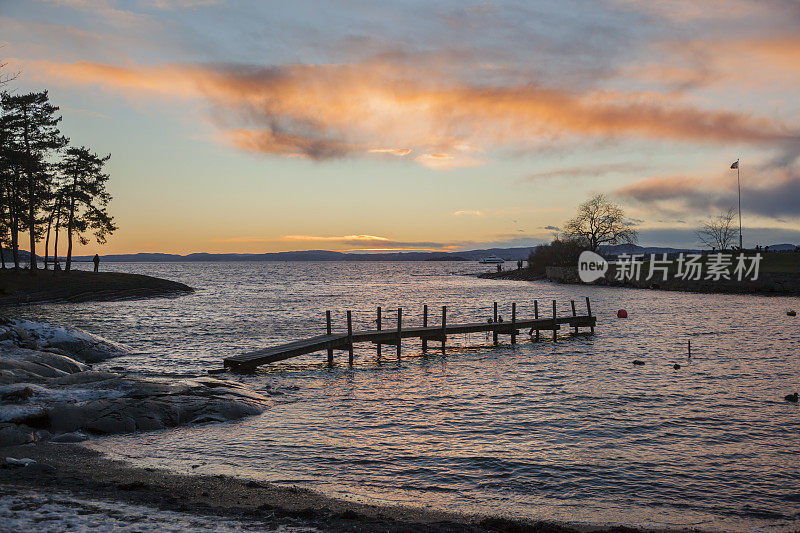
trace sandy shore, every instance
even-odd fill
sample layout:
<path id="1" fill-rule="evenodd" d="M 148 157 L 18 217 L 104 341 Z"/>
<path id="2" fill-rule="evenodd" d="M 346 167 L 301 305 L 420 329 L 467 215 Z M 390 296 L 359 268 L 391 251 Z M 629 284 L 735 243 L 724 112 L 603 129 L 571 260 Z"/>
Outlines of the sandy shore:
<path id="1" fill-rule="evenodd" d="M 25 270 L 0 269 L 0 306 L 7 305 L 47 302 L 72 302 L 101 301 L 185 294 L 194 290 L 190 287 L 178 282 L 143 275 L 109 272 L 72 271 L 68 272 L 39 271 L 33 275 Z"/>
<path id="2" fill-rule="evenodd" d="M 473 516 L 404 507 L 384 507 L 336 500 L 306 489 L 279 486 L 224 476 L 182 475 L 155 469 L 134 467 L 106 458 L 99 453 L 74 444 L 39 443 L 41 444 L 0 448 L 0 458 L 29 458 L 37 462 L 28 466 L 12 465 L 0 459 L 0 494 L 21 494 L 33 490 L 39 495 L 52 494 L 55 501 L 67 494 L 84 500 L 114 502 L 124 505 L 134 505 L 214 519 L 226 524 L 231 520 L 260 529 L 295 528 L 339 532 L 351 531 L 414 532 L 556 532 L 560 533 L 597 531 L 634 532 L 639 530 L 620 527 L 571 527 L 554 523 L 520 521 L 501 517 Z"/>

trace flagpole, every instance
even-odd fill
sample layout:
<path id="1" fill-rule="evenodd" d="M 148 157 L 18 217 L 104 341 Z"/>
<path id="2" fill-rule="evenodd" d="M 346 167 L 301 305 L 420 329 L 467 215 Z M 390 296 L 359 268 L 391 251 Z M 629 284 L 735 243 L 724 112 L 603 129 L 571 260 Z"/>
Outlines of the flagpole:
<path id="1" fill-rule="evenodd" d="M 738 197 L 738 203 L 739 225 L 739 236 L 740 250 L 744 249 L 743 248 L 742 231 L 741 208 L 741 196 L 740 173 L 740 161 L 741 160 L 737 159 L 737 175 Z"/>

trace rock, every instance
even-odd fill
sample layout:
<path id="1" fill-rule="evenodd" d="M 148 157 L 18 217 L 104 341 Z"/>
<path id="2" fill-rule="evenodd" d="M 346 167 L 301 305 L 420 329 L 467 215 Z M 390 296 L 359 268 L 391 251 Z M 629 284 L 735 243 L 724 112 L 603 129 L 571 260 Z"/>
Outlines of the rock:
<path id="1" fill-rule="evenodd" d="M 86 441 L 89 437 L 84 433 L 80 431 L 73 432 L 65 433 L 52 437 L 51 441 L 58 443 L 76 443 Z"/>
<path id="2" fill-rule="evenodd" d="M 128 349 L 121 345 L 103 338 L 75 328 L 69 328 L 45 323 L 17 320 L 12 327 L 15 332 L 22 331 L 30 338 L 35 339 L 44 349 L 55 348 L 85 363 L 91 363 L 98 362 L 127 353 Z"/>
<path id="3" fill-rule="evenodd" d="M 27 426 L 10 423 L 0 423 L 0 447 L 24 444 L 34 442 L 35 438 L 33 430 Z"/>
<path id="4" fill-rule="evenodd" d="M 673 365 L 673 368 L 676 369 L 676 370 L 681 368 L 681 365 L 676 363 L 676 364 Z"/>
<path id="5" fill-rule="evenodd" d="M 21 458 L 19 459 L 11 457 L 6 457 L 5 459 L 8 464 L 19 466 L 26 467 L 33 464 L 37 464 L 35 460 L 30 458 Z"/>
<path id="6" fill-rule="evenodd" d="M 635 360 L 631 362 L 633 363 L 631 364 L 636 365 L 644 365 L 645 363 L 643 361 L 639 360 Z"/>
<path id="7" fill-rule="evenodd" d="M 798 403 L 798 398 L 799 400 L 798 394 L 796 391 L 795 393 L 787 395 L 783 398 L 787 401 L 794 403 Z"/>
<path id="8" fill-rule="evenodd" d="M 11 328 L 14 333 L 16 333 L 17 337 L 21 340 L 24 341 L 32 340 L 32 338 L 29 333 L 25 330 L 21 328 L 16 326 L 12 326 Z"/>
<path id="9" fill-rule="evenodd" d="M 4 389 L 0 389 L 0 401 L 10 403 L 18 403 L 23 402 L 31 398 L 34 394 L 33 390 L 30 386 L 20 385 L 19 386 L 11 387 Z"/>
<path id="10" fill-rule="evenodd" d="M 36 440 L 39 441 L 48 440 L 52 438 L 52 433 L 46 430 L 39 430 L 35 432 L 35 434 Z"/>

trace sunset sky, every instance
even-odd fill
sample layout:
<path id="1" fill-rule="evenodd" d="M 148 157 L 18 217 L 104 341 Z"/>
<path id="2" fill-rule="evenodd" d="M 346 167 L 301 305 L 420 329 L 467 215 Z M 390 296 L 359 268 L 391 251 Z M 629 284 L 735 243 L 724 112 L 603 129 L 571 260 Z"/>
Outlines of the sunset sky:
<path id="1" fill-rule="evenodd" d="M 93 243 L 77 253 L 173 252 L 256 252 L 310 249 L 454 249 L 528 245 L 548 240 L 588 196 L 601 191 L 621 203 L 640 226 L 643 245 L 699 246 L 692 232 L 702 218 L 736 205 L 736 173 L 728 166 L 741 157 L 744 245 L 800 243 L 800 4 L 792 0 L 577 0 L 472 3 L 455 1 L 339 2 L 200 0 L 0 0 L 0 54 L 9 70 L 21 73 L 10 89 L 19 92 L 47 89 L 63 114 L 62 131 L 75 144 L 110 154 L 112 209 L 120 229 L 103 248 Z"/>

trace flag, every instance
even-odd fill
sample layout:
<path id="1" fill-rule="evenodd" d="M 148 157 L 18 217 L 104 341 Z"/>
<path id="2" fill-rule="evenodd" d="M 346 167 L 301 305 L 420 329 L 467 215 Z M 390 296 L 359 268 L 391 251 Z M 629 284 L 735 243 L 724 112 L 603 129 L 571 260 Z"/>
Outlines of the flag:
<path id="1" fill-rule="evenodd" d="M 730 168 L 733 169 L 738 169 L 739 167 L 739 162 L 738 160 L 731 164 Z"/>

